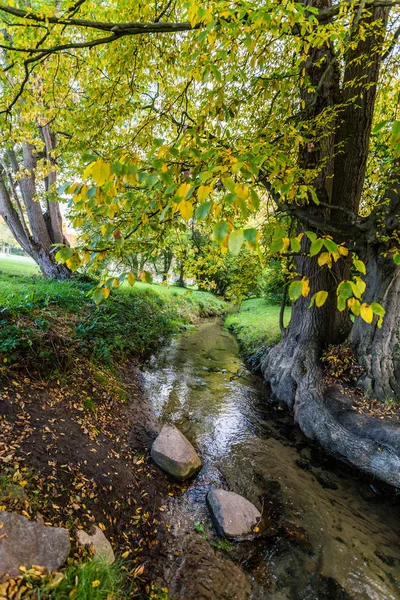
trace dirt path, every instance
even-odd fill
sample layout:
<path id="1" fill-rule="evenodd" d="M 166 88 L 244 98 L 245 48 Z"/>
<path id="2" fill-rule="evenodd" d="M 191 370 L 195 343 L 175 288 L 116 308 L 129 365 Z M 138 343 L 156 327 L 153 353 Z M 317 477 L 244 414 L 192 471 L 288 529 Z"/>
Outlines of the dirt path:
<path id="1" fill-rule="evenodd" d="M 150 581 L 156 577 L 163 538 L 167 533 L 159 518 L 169 494 L 178 493 L 179 487 L 172 484 L 148 459 L 148 450 L 155 433 L 145 398 L 138 386 L 138 373 L 134 364 L 127 364 L 122 370 L 123 385 L 108 373 L 94 372 L 87 367 L 77 371 L 67 383 L 59 381 L 48 383 L 16 375 L 0 382 L 0 454 L 2 478 L 0 506 L 6 509 L 22 512 L 32 518 L 39 514 L 50 524 L 69 527 L 73 539 L 76 528 L 87 528 L 93 523 L 97 524 L 111 541 L 117 555 L 122 556 L 138 588 L 138 598 L 148 598 Z"/>

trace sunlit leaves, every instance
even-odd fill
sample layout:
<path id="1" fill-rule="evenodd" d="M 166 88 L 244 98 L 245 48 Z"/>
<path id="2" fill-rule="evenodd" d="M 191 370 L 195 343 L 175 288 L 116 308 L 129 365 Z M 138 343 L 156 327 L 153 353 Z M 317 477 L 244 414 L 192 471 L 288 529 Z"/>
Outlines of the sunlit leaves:
<path id="1" fill-rule="evenodd" d="M 111 169 L 110 165 L 102 160 L 98 160 L 89 164 L 86 168 L 83 174 L 83 178 L 92 178 L 97 186 L 103 186 L 110 179 L 111 175 Z"/>
<path id="2" fill-rule="evenodd" d="M 179 204 L 178 206 L 180 213 L 182 217 L 185 221 L 189 221 L 192 217 L 194 212 L 194 207 L 192 202 L 186 200 L 182 200 Z"/>
<path id="3" fill-rule="evenodd" d="M 228 246 L 230 251 L 234 256 L 238 255 L 240 251 L 245 240 L 243 232 L 243 230 L 235 230 L 231 234 L 230 233 Z"/>

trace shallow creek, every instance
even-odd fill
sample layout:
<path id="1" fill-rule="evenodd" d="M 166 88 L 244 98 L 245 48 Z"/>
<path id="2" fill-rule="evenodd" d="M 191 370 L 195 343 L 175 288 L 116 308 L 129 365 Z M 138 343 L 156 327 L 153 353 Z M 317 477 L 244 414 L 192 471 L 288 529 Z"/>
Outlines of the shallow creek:
<path id="1" fill-rule="evenodd" d="M 201 522 L 211 543 L 215 540 L 205 503 L 205 495 L 212 487 L 220 486 L 243 495 L 259 507 L 263 514 L 263 522 L 257 540 L 234 543 L 232 549 L 221 551 L 249 575 L 251 583 L 251 598 L 282 600 L 400 600 L 400 502 L 394 493 L 327 456 L 317 447 L 308 442 L 293 424 L 291 416 L 268 402 L 268 394 L 261 380 L 248 371 L 240 358 L 236 341 L 217 318 L 203 321 L 196 330 L 186 332 L 153 357 L 143 372 L 144 387 L 159 424 L 174 422 L 198 449 L 203 461 L 203 470 L 179 498 L 171 498 L 169 512 L 173 535 L 182 531 L 188 535 L 194 533 L 194 523 Z"/>

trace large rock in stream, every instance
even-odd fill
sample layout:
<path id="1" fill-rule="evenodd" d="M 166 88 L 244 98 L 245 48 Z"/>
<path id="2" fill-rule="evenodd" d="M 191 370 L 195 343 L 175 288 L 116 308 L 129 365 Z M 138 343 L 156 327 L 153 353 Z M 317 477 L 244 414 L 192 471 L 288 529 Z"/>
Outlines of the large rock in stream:
<path id="1" fill-rule="evenodd" d="M 181 481 L 188 479 L 197 473 L 200 469 L 202 464 L 200 459 L 192 445 L 187 439 L 173 424 L 164 425 L 160 433 L 154 442 L 151 449 L 151 456 L 154 461 L 159 467 L 170 475 Z"/>
<path id="2" fill-rule="evenodd" d="M 0 512 L 0 578 L 7 574 L 13 576 L 20 574 L 19 567 L 23 566 L 30 569 L 34 565 L 45 567 L 49 572 L 61 567 L 67 559 L 70 549 L 70 539 L 68 529 L 46 526 L 42 520 L 32 521 L 25 517 L 16 513 Z"/>
<path id="3" fill-rule="evenodd" d="M 235 493 L 221 489 L 215 489 L 207 494 L 207 503 L 209 507 L 214 524 L 219 534 L 228 538 L 238 538 L 247 536 L 252 533 L 253 528 L 261 518 L 261 515 L 257 508 L 249 501 L 243 497 Z"/>

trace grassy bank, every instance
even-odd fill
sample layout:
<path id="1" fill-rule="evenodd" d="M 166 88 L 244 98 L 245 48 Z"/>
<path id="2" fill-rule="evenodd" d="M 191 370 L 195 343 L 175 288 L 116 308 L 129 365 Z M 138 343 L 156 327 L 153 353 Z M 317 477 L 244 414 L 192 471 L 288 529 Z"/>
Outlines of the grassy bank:
<path id="1" fill-rule="evenodd" d="M 232 314 L 226 319 L 225 324 L 237 337 L 243 351 L 247 356 L 251 356 L 262 346 L 274 344 L 280 340 L 279 317 L 280 305 L 269 304 L 264 298 L 246 300 L 241 306 L 239 312 Z M 290 319 L 291 308 L 287 307 L 285 311 L 285 325 L 287 325 Z"/>
<path id="2" fill-rule="evenodd" d="M 0 463 L 0 504 L 4 510 L 20 513 L 33 520 L 40 514 L 46 523 L 68 528 L 72 542 L 68 561 L 59 572 L 47 575 L 39 568 L 32 568 L 0 587 L 0 597 L 20 597 L 54 600 L 73 598 L 84 600 L 120 600 L 133 597 L 167 600 L 167 592 L 155 586 L 153 573 L 159 554 L 165 556 L 160 540 L 167 539 L 168 532 L 159 520 L 167 498 L 181 492 L 180 488 L 154 467 L 148 454 L 152 431 L 147 402 L 140 386 L 140 375 L 135 364 L 185 326 L 203 316 L 222 314 L 226 308 L 223 302 L 211 294 L 158 285 L 137 284 L 113 291 L 109 298 L 97 307 L 88 294 L 93 284 L 77 281 L 57 283 L 35 274 L 29 263 L 0 260 Z M 75 543 L 76 532 L 81 529 L 87 531 L 96 523 L 112 544 L 117 558 L 117 564 L 110 567 L 91 560 L 91 556 Z"/>
<path id="3" fill-rule="evenodd" d="M 33 362 L 36 369 L 59 372 L 70 367 L 71 362 L 80 356 L 107 364 L 122 356 L 144 356 L 183 326 L 203 316 L 222 314 L 225 306 L 223 302 L 211 294 L 158 285 L 137 284 L 131 288 L 115 290 L 108 300 L 96 307 L 88 293 L 93 285 L 77 281 L 63 282 L 48 281 L 40 276 L 16 274 L 23 266 L 18 264 L 13 271 L 7 261 L 0 261 L 0 362 L 3 369 L 13 365 L 23 366 Z"/>

